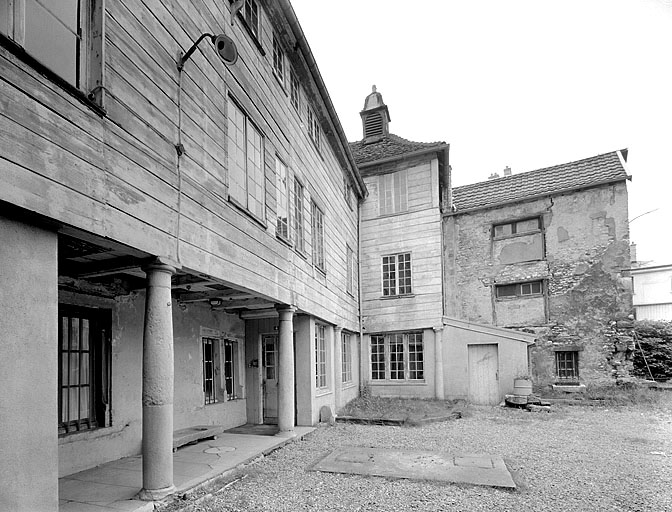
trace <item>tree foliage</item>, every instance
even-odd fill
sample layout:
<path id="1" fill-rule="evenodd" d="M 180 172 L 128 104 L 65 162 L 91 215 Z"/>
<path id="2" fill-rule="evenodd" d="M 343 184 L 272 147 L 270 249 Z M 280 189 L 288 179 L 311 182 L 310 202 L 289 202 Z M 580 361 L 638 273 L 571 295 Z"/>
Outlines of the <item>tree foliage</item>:
<path id="1" fill-rule="evenodd" d="M 650 379 L 652 375 L 655 381 L 666 381 L 672 379 L 672 322 L 643 320 L 635 322 L 634 328 L 636 340 L 635 353 L 633 359 L 635 376 Z"/>

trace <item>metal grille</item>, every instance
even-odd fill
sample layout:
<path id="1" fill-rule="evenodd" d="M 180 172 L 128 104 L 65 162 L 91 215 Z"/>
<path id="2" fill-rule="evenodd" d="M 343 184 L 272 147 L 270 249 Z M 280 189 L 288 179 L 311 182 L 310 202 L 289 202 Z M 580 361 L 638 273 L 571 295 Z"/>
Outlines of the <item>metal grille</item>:
<path id="1" fill-rule="evenodd" d="M 217 398 L 215 388 L 215 373 L 214 369 L 215 357 L 215 344 L 218 340 L 210 338 L 203 338 L 203 384 L 205 399 L 205 404 L 217 403 Z"/>
<path id="2" fill-rule="evenodd" d="M 325 328 L 324 325 L 315 325 L 315 343 L 316 365 L 316 388 L 327 388 L 326 361 Z"/>
<path id="3" fill-rule="evenodd" d="M 568 383 L 578 383 L 579 378 L 578 359 L 578 352 L 574 351 L 560 351 L 555 353 L 556 357 L 556 375 L 559 380 Z"/>

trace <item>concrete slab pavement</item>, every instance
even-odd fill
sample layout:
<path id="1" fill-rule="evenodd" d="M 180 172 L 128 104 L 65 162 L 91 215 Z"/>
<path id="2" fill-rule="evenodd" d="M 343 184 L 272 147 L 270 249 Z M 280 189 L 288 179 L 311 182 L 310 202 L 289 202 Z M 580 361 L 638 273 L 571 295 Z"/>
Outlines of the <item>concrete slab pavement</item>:
<path id="1" fill-rule="evenodd" d="M 176 494 L 181 494 L 205 484 L 231 471 L 237 467 L 269 453 L 294 440 L 300 439 L 316 429 L 312 427 L 295 427 L 295 436 L 291 438 L 281 436 L 234 434 L 225 432 L 216 439 L 205 440 L 191 445 L 184 446 L 173 453 L 173 473 L 174 483 L 177 488 Z M 142 456 L 138 455 L 121 459 L 59 479 L 59 512 L 80 512 L 84 511 L 99 512 L 123 511 L 128 512 L 148 512 L 154 510 L 154 502 L 142 501 L 135 498 L 142 487 Z"/>
<path id="2" fill-rule="evenodd" d="M 356 447 L 343 447 L 335 450 L 311 466 L 309 470 L 423 480 L 428 480 L 479 485 L 514 489 L 516 486 L 502 458 L 498 456 L 479 454 L 450 454 L 437 452 L 383 449 Z"/>

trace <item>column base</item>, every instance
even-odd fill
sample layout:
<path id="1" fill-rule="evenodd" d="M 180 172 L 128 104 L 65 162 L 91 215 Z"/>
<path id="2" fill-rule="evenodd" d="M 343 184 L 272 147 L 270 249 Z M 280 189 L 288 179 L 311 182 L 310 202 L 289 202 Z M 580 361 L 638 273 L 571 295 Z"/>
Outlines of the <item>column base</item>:
<path id="1" fill-rule="evenodd" d="M 275 437 L 288 438 L 292 438 L 297 436 L 296 432 L 293 430 L 289 431 L 282 431 L 275 434 Z"/>
<path id="2" fill-rule="evenodd" d="M 176 491 L 176 487 L 173 485 L 165 488 L 148 490 L 149 489 L 141 489 L 137 496 L 138 499 L 144 501 L 158 501 L 172 494 Z"/>

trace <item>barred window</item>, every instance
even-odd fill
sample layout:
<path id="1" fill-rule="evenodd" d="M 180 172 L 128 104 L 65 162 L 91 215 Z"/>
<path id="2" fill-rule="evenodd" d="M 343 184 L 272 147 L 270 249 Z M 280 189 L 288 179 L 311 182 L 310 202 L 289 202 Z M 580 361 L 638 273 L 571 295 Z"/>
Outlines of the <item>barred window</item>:
<path id="1" fill-rule="evenodd" d="M 59 387 L 58 402 L 59 414 L 58 433 L 63 434 L 109 426 L 110 379 L 111 369 L 110 346 L 109 341 L 111 326 L 111 313 L 105 310 L 60 306 L 59 311 L 59 368 L 58 381 Z"/>
<path id="2" fill-rule="evenodd" d="M 236 351 L 235 342 L 214 338 L 202 337 L 203 353 L 203 387 L 205 404 L 212 404 L 237 398 L 235 384 L 235 353 Z"/>
<path id="3" fill-rule="evenodd" d="M 556 369 L 556 377 L 559 382 L 567 384 L 579 384 L 578 351 L 555 351 Z"/>
<path id="4" fill-rule="evenodd" d="M 383 297 L 392 296 L 407 295 L 412 293 L 411 253 L 400 253 L 402 254 L 387 255 L 382 257 L 382 287 Z"/>
<path id="5" fill-rule="evenodd" d="M 395 333 L 372 335 L 370 343 L 371 357 L 371 380 L 424 380 L 424 349 L 422 332 L 415 333 Z"/>

